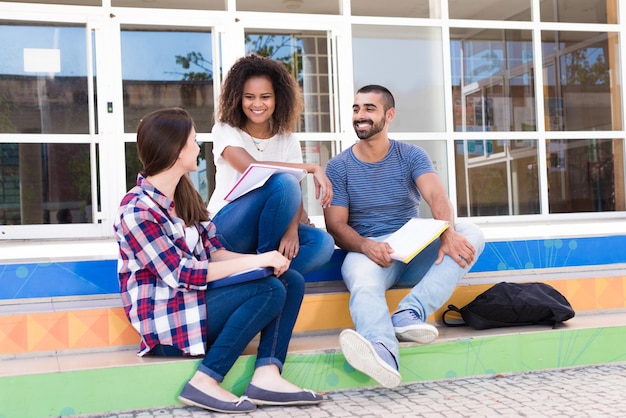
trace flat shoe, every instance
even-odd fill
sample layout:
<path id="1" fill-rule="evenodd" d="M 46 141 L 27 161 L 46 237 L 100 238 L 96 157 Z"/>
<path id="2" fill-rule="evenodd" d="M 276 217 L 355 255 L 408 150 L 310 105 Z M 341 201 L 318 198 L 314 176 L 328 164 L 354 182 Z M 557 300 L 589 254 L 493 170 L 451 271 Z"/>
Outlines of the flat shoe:
<path id="1" fill-rule="evenodd" d="M 323 396 L 316 393 L 310 390 L 304 390 L 297 392 L 275 392 L 259 388 L 252 384 L 249 384 L 244 395 L 257 405 L 311 405 L 318 404 L 323 401 Z"/>
<path id="2" fill-rule="evenodd" d="M 221 401 L 199 390 L 188 382 L 183 388 L 178 398 L 180 402 L 186 405 L 198 407 L 216 412 L 227 413 L 245 413 L 253 411 L 256 409 L 256 405 L 252 402 L 244 397 L 241 397 L 234 401 Z"/>

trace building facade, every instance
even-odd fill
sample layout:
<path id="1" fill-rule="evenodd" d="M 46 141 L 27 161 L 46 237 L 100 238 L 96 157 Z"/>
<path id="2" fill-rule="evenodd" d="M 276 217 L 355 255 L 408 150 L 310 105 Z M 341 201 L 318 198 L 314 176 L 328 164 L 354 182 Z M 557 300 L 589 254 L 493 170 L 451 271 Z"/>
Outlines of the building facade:
<path id="1" fill-rule="evenodd" d="M 509 258 L 495 252 L 485 271 L 620 263 L 623 257 L 603 248 L 603 242 L 626 236 L 623 92 L 625 2 L 618 0 L 348 0 L 35 0 L 0 3 L 0 218 L 1 262 L 11 264 L 38 262 L 42 253 L 30 254 L 32 245 L 57 244 L 46 249 L 45 259 L 115 259 L 112 220 L 121 197 L 134 184 L 139 167 L 134 144 L 136 124 L 144 114 L 161 107 L 182 106 L 194 116 L 202 148 L 200 169 L 193 179 L 207 201 L 214 187 L 211 129 L 222 78 L 237 57 L 254 52 L 282 61 L 300 81 L 306 104 L 297 132 L 305 160 L 322 164 L 356 141 L 350 120 L 355 89 L 371 83 L 386 85 L 396 96 L 397 114 L 389 132 L 392 138 L 419 145 L 428 151 L 447 187 L 458 217 L 482 225 L 489 242 L 522 247 Z M 578 248 L 579 238 L 592 239 L 590 246 L 570 257 L 565 250 L 551 260 L 540 250 L 525 258 L 522 254 L 530 241 L 552 249 L 565 245 Z M 325 223 L 310 180 L 304 180 L 305 203 L 317 226 Z M 426 206 L 421 216 L 430 216 Z"/>

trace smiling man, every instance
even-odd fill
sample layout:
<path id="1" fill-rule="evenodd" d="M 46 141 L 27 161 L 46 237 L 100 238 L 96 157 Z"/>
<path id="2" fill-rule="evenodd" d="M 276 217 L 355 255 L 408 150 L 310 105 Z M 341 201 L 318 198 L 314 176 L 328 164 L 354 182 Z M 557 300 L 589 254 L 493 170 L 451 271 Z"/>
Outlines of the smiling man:
<path id="1" fill-rule="evenodd" d="M 417 146 L 389 139 L 388 128 L 395 115 L 395 100 L 387 88 L 377 85 L 369 85 L 358 89 L 353 106 L 353 127 L 360 141 L 329 161 L 326 170 L 334 191 L 331 206 L 324 209 L 327 230 L 334 237 L 336 244 L 348 252 L 342 266 L 342 275 L 350 294 L 350 311 L 356 330 L 346 329 L 340 335 L 340 344 L 347 361 L 356 369 L 368 375 L 385 387 L 396 387 L 402 380 L 399 370 L 399 340 L 427 344 L 438 337 L 437 327 L 426 322 L 428 317 L 448 300 L 458 282 L 466 273 L 482 251 L 484 244 L 483 234 L 473 223 L 454 223 L 454 212 L 446 191 L 427 153 Z M 392 249 L 384 240 L 413 217 L 418 217 L 421 198 L 429 204 L 434 218 L 448 221 L 451 225 L 442 235 L 406 264 L 391 258 Z M 390 316 L 385 297 L 385 291 L 393 286 L 410 287 L 410 292 L 400 303 L 394 314 Z"/>

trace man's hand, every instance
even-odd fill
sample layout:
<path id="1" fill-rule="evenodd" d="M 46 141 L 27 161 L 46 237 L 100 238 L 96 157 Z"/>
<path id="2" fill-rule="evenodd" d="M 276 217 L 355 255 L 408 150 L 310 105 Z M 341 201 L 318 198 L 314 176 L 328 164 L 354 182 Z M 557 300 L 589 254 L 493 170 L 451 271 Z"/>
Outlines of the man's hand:
<path id="1" fill-rule="evenodd" d="M 386 242 L 377 242 L 371 239 L 367 239 L 362 246 L 361 250 L 364 254 L 378 265 L 382 267 L 388 267 L 392 264 L 393 260 L 390 255 L 393 251 L 390 245 Z"/>
<path id="2" fill-rule="evenodd" d="M 440 264 L 442 261 L 444 256 L 448 255 L 454 259 L 463 269 L 475 261 L 476 254 L 476 250 L 464 235 L 455 231 L 452 225 L 441 235 L 441 244 L 439 250 L 438 257 L 434 264 Z"/>

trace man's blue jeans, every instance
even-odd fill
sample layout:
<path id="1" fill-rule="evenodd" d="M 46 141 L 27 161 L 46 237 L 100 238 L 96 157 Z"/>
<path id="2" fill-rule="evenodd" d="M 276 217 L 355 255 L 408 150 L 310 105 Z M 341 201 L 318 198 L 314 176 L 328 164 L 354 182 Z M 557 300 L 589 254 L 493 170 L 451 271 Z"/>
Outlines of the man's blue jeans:
<path id="1" fill-rule="evenodd" d="M 278 249 L 280 242 L 289 224 L 296 214 L 301 202 L 301 191 L 299 183 L 293 175 L 285 173 L 273 174 L 262 187 L 252 191 L 227 204 L 212 218 L 217 230 L 217 236 L 221 244 L 228 250 L 243 253 L 261 253 Z M 297 256 L 292 260 L 290 268 L 305 274 L 316 269 L 327 262 L 333 254 L 334 248 L 334 241 L 330 235 L 324 231 L 307 225 L 300 224 L 298 231 L 300 246 Z"/>
<path id="2" fill-rule="evenodd" d="M 348 253 L 342 265 L 342 275 L 350 294 L 350 311 L 357 332 L 370 341 L 383 343 L 398 360 L 399 356 L 399 344 L 394 332 L 384 292 L 393 286 L 413 288 L 399 303 L 398 310 L 414 309 L 424 321 L 448 300 L 460 279 L 466 274 L 470 267 L 462 268 L 450 257 L 446 255 L 440 265 L 435 265 L 441 240 L 437 239 L 421 252 L 408 264 L 397 261 L 387 268 L 380 267 L 363 254 L 352 252 Z M 475 248 L 477 260 L 484 247 L 484 237 L 480 229 L 471 223 L 459 223 L 455 225 L 456 231 L 462 233 Z M 388 235 L 372 238 L 377 241 L 383 241 Z"/>
<path id="3" fill-rule="evenodd" d="M 221 382 L 251 340 L 260 332 L 260 338 L 255 367 L 274 364 L 282 371 L 288 347 L 304 294 L 304 280 L 302 275 L 291 268 L 279 278 L 272 276 L 259 280 L 207 290 L 207 344 L 208 350 L 198 370 Z M 178 356 L 183 353 L 176 348 L 169 346 L 157 346 L 151 352 L 156 355 Z"/>

